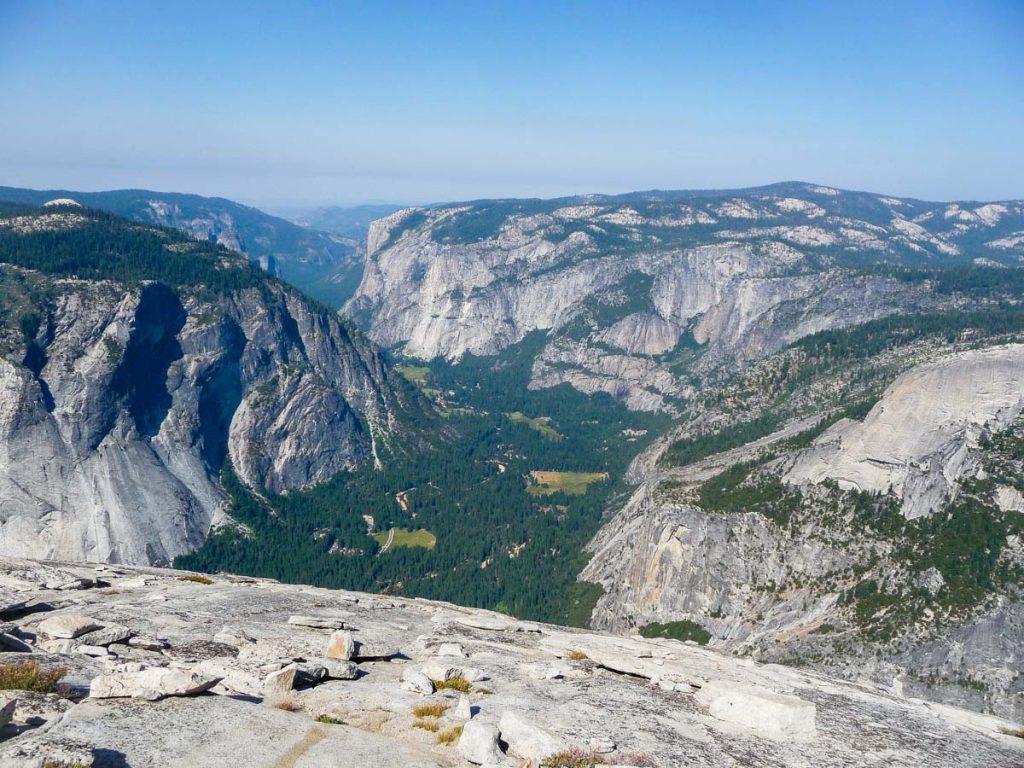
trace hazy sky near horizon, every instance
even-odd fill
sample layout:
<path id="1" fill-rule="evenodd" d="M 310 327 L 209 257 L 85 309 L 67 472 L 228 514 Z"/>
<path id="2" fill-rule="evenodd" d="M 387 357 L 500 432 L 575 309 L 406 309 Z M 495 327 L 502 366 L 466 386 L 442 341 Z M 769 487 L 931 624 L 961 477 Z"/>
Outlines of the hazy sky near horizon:
<path id="1" fill-rule="evenodd" d="M 477 198 L 744 186 L 794 179 L 931 199 L 1024 198 L 1024 0 L 837 2 L 456 2 L 292 3 L 0 0 L 0 185 L 91 190 L 134 187 L 217 195 L 264 205 L 390 201 L 407 203 Z"/>

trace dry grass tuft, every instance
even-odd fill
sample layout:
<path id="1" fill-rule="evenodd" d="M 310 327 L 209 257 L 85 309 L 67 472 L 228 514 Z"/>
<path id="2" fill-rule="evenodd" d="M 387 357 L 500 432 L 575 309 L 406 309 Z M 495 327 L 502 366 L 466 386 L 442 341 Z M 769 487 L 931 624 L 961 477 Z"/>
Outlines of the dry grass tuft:
<path id="1" fill-rule="evenodd" d="M 295 712 L 299 711 L 303 708 L 301 702 L 293 695 L 283 695 L 272 700 L 271 705 L 280 710 L 291 712 Z"/>
<path id="2" fill-rule="evenodd" d="M 214 583 L 214 581 L 205 576 L 198 574 L 186 574 L 178 577 L 179 582 L 180 581 L 190 582 L 205 585 L 210 585 Z"/>
<path id="3" fill-rule="evenodd" d="M 472 688 L 471 684 L 464 676 L 458 676 L 443 680 L 434 680 L 433 682 L 436 690 L 454 690 L 463 693 L 469 693 Z"/>
<path id="4" fill-rule="evenodd" d="M 579 650 L 571 650 L 567 655 L 567 660 L 578 661 L 588 660 L 589 656 L 585 653 Z"/>
<path id="5" fill-rule="evenodd" d="M 413 724 L 413 727 L 422 729 L 431 732 L 437 732 L 441 726 L 434 720 L 416 719 Z"/>
<path id="6" fill-rule="evenodd" d="M 463 725 L 459 725 L 443 730 L 436 734 L 435 739 L 436 743 L 450 746 L 458 741 L 461 736 L 463 729 Z"/>
<path id="7" fill-rule="evenodd" d="M 412 711 L 415 718 L 423 718 L 427 717 L 434 718 L 438 718 L 442 717 L 449 707 L 449 705 L 440 702 L 424 704 L 414 707 Z"/>
<path id="8" fill-rule="evenodd" d="M 66 669 L 62 667 L 47 670 L 42 668 L 38 662 L 33 660 L 0 664 L 0 690 L 23 690 L 44 693 L 58 692 L 58 683 L 65 675 Z"/>
<path id="9" fill-rule="evenodd" d="M 1007 728 L 1003 727 L 999 729 L 1002 734 L 1024 739 L 1024 727 L 1020 728 Z"/>
<path id="10" fill-rule="evenodd" d="M 541 768 L 593 768 L 598 765 L 606 764 L 605 757 L 576 748 L 571 748 L 544 758 L 541 762 Z"/>

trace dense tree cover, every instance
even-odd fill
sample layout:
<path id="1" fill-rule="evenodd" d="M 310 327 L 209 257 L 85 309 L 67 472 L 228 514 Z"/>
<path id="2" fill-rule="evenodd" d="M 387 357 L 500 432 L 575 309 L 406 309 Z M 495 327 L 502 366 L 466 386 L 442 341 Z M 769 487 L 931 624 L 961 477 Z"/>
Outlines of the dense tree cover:
<path id="1" fill-rule="evenodd" d="M 647 638 L 667 638 L 682 641 L 693 641 L 701 645 L 706 645 L 711 639 L 710 633 L 699 623 L 688 620 L 682 620 L 663 623 L 653 622 L 640 628 L 641 636 Z"/>
<path id="2" fill-rule="evenodd" d="M 682 466 L 743 445 L 766 436 L 778 429 L 781 422 L 779 416 L 773 413 L 766 413 L 750 420 L 734 423 L 718 431 L 674 441 L 660 458 L 661 463 L 667 466 Z"/>
<path id="3" fill-rule="evenodd" d="M 133 283 L 145 280 L 158 281 L 173 287 L 189 286 L 219 293 L 225 293 L 265 284 L 269 278 L 245 259 L 221 247 L 210 243 L 194 241 L 177 231 L 165 228 L 134 225 L 112 214 L 86 209 L 57 208 L 46 211 L 81 215 L 85 220 L 73 226 L 32 231 L 23 233 L 13 228 L 0 228 L 0 261 L 51 275 Z M 40 213 L 38 209 L 26 211 L 29 215 Z"/>
<path id="4" fill-rule="evenodd" d="M 343 474 L 314 489 L 261 500 L 245 489 L 226 468 L 224 482 L 232 496 L 231 516 L 253 531 L 250 537 L 228 529 L 213 535 L 199 552 L 176 560 L 178 566 L 204 571 L 225 570 L 264 575 L 290 581 L 435 598 L 506 611 L 518 616 L 564 623 L 584 624 L 601 592 L 598 585 L 576 584 L 575 578 L 587 560 L 582 548 L 596 531 L 610 498 L 624 491 L 618 479 L 642 442 L 629 443 L 622 431 L 625 427 L 655 429 L 664 426 L 664 418 L 630 412 L 609 398 L 589 398 L 567 387 L 531 392 L 526 388 L 534 338 L 493 358 L 471 358 L 456 367 L 436 360 L 430 365 L 426 385 L 442 395 L 452 434 L 431 449 L 386 457 L 383 472 L 370 468 Z M 613 481 L 595 484 L 584 495 L 553 494 L 535 498 L 526 491 L 532 469 L 608 471 Z M 393 527 L 428 529 L 438 537 L 434 548 L 395 548 L 380 555 L 379 544 L 369 536 L 363 515 L 372 515 L 378 532 Z M 565 440 L 554 441 L 525 422 L 511 420 L 503 414 L 517 411 L 533 417 L 546 416 Z M 404 511 L 394 496 L 405 490 L 410 510 Z"/>

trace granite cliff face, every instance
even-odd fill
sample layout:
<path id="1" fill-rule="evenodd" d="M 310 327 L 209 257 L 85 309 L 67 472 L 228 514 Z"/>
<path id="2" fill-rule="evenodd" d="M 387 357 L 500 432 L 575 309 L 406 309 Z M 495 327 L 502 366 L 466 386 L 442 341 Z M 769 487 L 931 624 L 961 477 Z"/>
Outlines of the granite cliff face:
<path id="1" fill-rule="evenodd" d="M 245 485 L 271 494 L 322 482 L 338 472 L 372 462 L 376 444 L 396 431 L 395 409 L 401 398 L 391 389 L 386 368 L 368 343 L 326 311 L 314 308 L 294 290 L 254 272 L 227 251 L 115 222 L 106 233 L 109 238 L 138 232 L 163 244 L 165 260 L 211 258 L 213 279 L 238 279 L 241 287 L 212 290 L 206 285 L 74 279 L 4 265 L 4 286 L 29 293 L 37 302 L 5 336 L 6 352 L 0 370 L 0 552 L 130 563 L 164 563 L 201 545 L 226 500 L 218 476 L 226 459 Z M 0 219 L 0 230 L 20 217 L 22 233 L 8 231 L 4 246 L 23 247 L 44 260 L 49 251 L 34 251 L 35 244 L 79 237 L 93 225 L 90 213 L 30 215 Z M 85 244 L 73 252 L 85 265 L 91 253 Z"/>
<path id="2" fill-rule="evenodd" d="M 540 388 L 566 382 L 585 392 L 607 391 L 637 409 L 670 410 L 689 395 L 686 383 L 672 373 L 673 364 L 701 349 L 703 366 L 733 365 L 770 353 L 804 335 L 928 306 L 927 291 L 862 267 L 885 262 L 897 264 L 1016 263 L 1024 251 L 1007 233 L 1024 228 L 1024 206 L 1018 202 L 969 207 L 959 204 L 937 204 L 847 192 L 805 184 L 785 184 L 753 190 L 716 193 L 640 193 L 618 197 L 593 196 L 547 201 L 497 201 L 399 211 L 371 225 L 363 283 L 345 309 L 380 344 L 422 359 L 493 354 L 539 330 L 547 332 L 547 343 L 535 362 L 534 384 Z"/>
<path id="3" fill-rule="evenodd" d="M 594 556 L 580 577 L 604 587 L 593 617 L 594 626 L 622 631 L 656 622 L 695 621 L 712 633 L 711 645 L 760 658 L 815 665 L 926 697 L 1024 719 L 1024 684 L 1018 660 L 1024 655 L 1024 521 L 1017 510 L 1021 466 L 1020 437 L 1024 430 L 1024 345 L 1006 344 L 955 351 L 925 346 L 877 361 L 878 370 L 908 369 L 888 385 L 865 415 L 852 419 L 809 397 L 801 412 L 765 437 L 678 467 L 664 460 L 671 440 L 664 440 L 634 462 L 633 480 L 639 484 L 629 501 L 608 520 L 590 546 Z M 822 392 L 841 392 L 835 379 L 822 383 Z"/>

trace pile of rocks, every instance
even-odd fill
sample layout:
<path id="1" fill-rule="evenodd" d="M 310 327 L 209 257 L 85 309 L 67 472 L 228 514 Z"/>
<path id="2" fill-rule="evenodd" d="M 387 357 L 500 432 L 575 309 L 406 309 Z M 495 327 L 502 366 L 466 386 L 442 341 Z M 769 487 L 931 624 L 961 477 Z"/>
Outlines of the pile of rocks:
<path id="1" fill-rule="evenodd" d="M 49 564 L 7 559 L 0 563 L 0 682 L 29 679 L 38 690 L 0 690 L 0 766 L 261 767 L 375 766 L 704 765 L 899 765 L 1016 766 L 1024 762 L 1024 740 L 1009 734 L 1012 724 L 790 669 L 725 657 L 695 645 L 564 629 L 424 600 L 389 598 L 222 575 L 208 578 L 159 569 Z M 38 678 L 3 673 L 26 661 L 35 667 Z"/>

